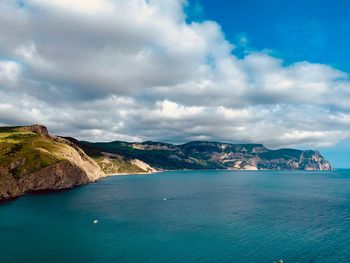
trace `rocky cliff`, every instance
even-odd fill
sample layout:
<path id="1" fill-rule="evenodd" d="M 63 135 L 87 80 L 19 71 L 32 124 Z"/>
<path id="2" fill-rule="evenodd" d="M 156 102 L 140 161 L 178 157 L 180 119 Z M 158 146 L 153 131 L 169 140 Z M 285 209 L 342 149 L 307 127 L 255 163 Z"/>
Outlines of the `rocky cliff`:
<path id="1" fill-rule="evenodd" d="M 84 151 L 88 155 L 94 160 L 96 161 L 103 171 L 105 173 L 108 175 L 129 174 L 144 174 L 156 172 L 156 170 L 148 164 L 139 159 L 130 157 L 125 155 L 117 154 L 108 151 L 104 151 L 92 146 L 91 148 L 88 144 L 83 144 L 76 139 L 69 137 L 63 138 L 67 140 L 75 145 L 79 145 Z"/>
<path id="2" fill-rule="evenodd" d="M 310 150 L 304 151 L 292 149 L 287 149 L 271 150 L 260 144 L 234 144 L 215 142 L 197 141 L 179 145 L 155 142 L 131 143 L 117 141 L 109 143 L 99 143 L 79 142 L 82 148 L 94 149 L 98 151 L 124 156 L 141 160 L 158 170 L 165 170 L 170 169 L 174 170 L 181 169 L 220 169 L 243 170 L 332 170 L 331 165 L 319 152 Z"/>
<path id="3" fill-rule="evenodd" d="M 46 127 L 38 125 L 23 127 L 4 127 L 0 128 L 0 200 L 15 198 L 26 193 L 34 191 L 45 191 L 69 188 L 97 180 L 105 175 L 97 163 L 89 157 L 77 146 L 65 139 L 49 135 Z"/>

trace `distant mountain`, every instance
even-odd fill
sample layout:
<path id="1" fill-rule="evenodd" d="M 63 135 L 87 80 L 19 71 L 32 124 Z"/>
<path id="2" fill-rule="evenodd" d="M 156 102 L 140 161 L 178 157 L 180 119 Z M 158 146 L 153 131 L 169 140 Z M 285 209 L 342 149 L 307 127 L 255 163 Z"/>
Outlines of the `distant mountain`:
<path id="1" fill-rule="evenodd" d="M 93 150 L 95 155 L 105 156 L 107 153 L 125 157 L 138 159 L 148 164 L 152 167 L 159 170 L 198 169 L 221 169 L 244 170 L 331 170 L 331 164 L 317 151 L 308 150 L 304 151 L 293 149 L 283 149 L 273 150 L 267 149 L 263 144 L 233 144 L 217 142 L 195 141 L 180 145 L 176 145 L 165 143 L 147 141 L 142 143 L 131 143 L 118 141 L 107 143 L 94 143 L 82 141 L 78 145 L 88 153 Z"/>
<path id="2" fill-rule="evenodd" d="M 149 173 L 165 170 L 202 169 L 262 170 L 266 169 L 277 170 L 330 170 L 332 165 L 317 151 L 304 151 L 291 149 L 269 150 L 261 144 L 232 144 L 216 142 L 196 141 L 180 145 L 176 145 L 149 141 L 141 143 L 133 143 L 117 141 L 108 143 L 94 143 L 77 140 L 73 138 L 53 136 L 49 134 L 46 127 L 38 125 L 19 127 L 0 127 L 0 201 L 17 197 L 29 192 L 38 191 L 48 191 L 68 188 L 95 181 L 107 175 L 143 173 Z"/>

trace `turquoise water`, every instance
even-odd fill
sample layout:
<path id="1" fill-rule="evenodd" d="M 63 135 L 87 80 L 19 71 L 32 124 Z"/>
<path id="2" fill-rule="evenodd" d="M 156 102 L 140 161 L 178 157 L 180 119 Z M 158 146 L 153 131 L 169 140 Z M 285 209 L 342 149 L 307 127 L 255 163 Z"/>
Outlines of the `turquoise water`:
<path id="1" fill-rule="evenodd" d="M 31 195 L 0 205 L 0 262 L 270 262 L 281 259 L 285 262 L 350 262 L 350 171 L 341 170 L 329 172 L 276 172 L 196 171 L 170 172 L 148 175 L 109 177 L 97 183 L 88 185 L 72 190 L 40 195 Z M 98 224 L 92 224 L 95 219 L 99 220 Z"/>

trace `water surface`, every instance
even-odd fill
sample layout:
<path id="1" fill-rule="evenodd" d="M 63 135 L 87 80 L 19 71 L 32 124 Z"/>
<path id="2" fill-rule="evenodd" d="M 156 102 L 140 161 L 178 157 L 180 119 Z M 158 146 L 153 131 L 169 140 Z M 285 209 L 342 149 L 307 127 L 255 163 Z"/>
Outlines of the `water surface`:
<path id="1" fill-rule="evenodd" d="M 294 172 L 198 171 L 167 172 L 150 175 L 116 176 L 107 178 L 98 182 L 71 190 L 42 195 L 31 195 L 0 205 L 0 262 L 270 262 L 281 259 L 285 262 L 349 262 L 350 256 L 350 170 L 341 170 L 328 172 Z M 95 219 L 99 220 L 99 224 L 92 224 Z"/>

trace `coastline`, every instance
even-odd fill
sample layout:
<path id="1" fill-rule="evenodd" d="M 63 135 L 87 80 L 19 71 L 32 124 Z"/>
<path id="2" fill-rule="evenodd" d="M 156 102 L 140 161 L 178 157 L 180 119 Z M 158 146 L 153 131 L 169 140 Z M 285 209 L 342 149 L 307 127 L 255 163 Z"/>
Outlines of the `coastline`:
<path id="1" fill-rule="evenodd" d="M 341 170 L 343 169 L 337 169 L 335 168 L 331 170 L 284 170 L 262 169 L 258 170 L 236 169 L 189 169 L 167 170 L 159 170 L 152 172 L 127 173 L 107 174 L 103 177 L 102 177 L 90 182 L 78 184 L 73 186 L 57 189 L 51 189 L 37 190 L 24 193 L 18 196 L 4 199 L 0 199 L 0 205 L 13 201 L 27 195 L 38 195 L 51 193 L 60 192 L 71 190 L 76 188 L 91 184 L 96 183 L 108 177 L 121 176 L 148 175 L 165 172 L 190 171 L 188 172 L 195 171 L 226 171 L 255 172 L 274 171 L 287 172 L 296 171 L 309 173 L 314 172 L 327 172 Z M 342 170 L 347 170 L 346 168 Z"/>

